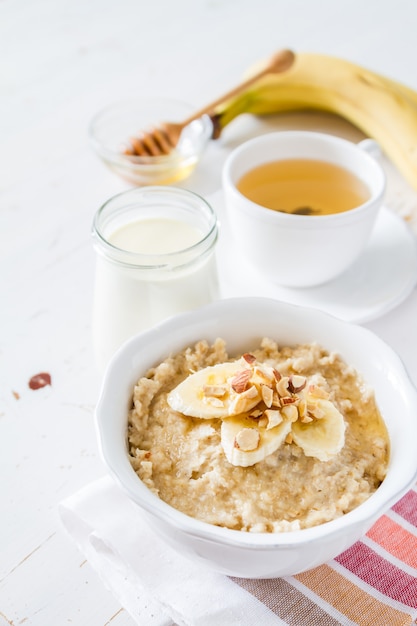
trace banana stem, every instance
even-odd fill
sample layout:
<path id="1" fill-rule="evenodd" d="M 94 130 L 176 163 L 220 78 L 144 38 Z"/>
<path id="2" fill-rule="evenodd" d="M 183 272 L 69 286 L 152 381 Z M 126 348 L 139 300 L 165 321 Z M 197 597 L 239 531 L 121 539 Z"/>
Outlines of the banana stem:
<path id="1" fill-rule="evenodd" d="M 213 139 L 218 139 L 220 136 L 224 128 L 237 117 L 243 113 L 250 112 L 256 99 L 256 93 L 254 90 L 250 90 L 228 102 L 220 108 L 215 111 L 211 116 L 211 118 L 213 125 Z"/>

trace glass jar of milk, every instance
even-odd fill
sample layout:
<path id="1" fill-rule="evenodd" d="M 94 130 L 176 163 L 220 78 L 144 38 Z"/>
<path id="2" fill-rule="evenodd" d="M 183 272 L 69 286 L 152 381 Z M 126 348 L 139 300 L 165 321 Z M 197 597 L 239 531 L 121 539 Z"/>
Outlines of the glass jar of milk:
<path id="1" fill-rule="evenodd" d="M 211 207 L 203 198 L 187 190 L 166 186 L 137 188 L 120 194 L 107 201 L 96 213 L 93 225 L 94 246 L 97 253 L 93 317 L 93 339 L 98 367 L 103 370 L 117 348 L 130 337 L 177 313 L 198 307 L 218 298 L 218 278 L 214 251 L 218 235 L 218 225 L 216 215 Z"/>

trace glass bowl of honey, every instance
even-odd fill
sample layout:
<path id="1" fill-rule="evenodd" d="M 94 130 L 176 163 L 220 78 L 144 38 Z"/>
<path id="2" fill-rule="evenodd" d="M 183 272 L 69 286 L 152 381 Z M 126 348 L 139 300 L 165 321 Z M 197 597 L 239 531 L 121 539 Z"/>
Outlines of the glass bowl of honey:
<path id="1" fill-rule="evenodd" d="M 116 102 L 99 111 L 92 120 L 89 129 L 89 138 L 94 151 L 112 171 L 134 185 L 171 185 L 188 177 L 196 167 L 213 133 L 213 126 L 210 116 L 204 115 L 189 124 L 185 127 L 175 148 L 168 153 L 155 156 L 131 154 L 130 147 L 134 138 L 145 132 L 149 132 L 166 122 L 180 123 L 191 115 L 194 109 L 191 105 L 167 98 L 139 98 Z"/>

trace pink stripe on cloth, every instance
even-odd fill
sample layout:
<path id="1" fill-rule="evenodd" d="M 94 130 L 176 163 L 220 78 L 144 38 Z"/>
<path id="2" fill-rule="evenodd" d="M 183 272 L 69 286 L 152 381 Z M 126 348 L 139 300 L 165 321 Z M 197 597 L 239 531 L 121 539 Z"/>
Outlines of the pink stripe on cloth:
<path id="1" fill-rule="evenodd" d="M 408 522 L 413 525 L 417 527 L 417 493 L 414 491 L 410 491 L 398 502 L 392 506 L 392 510 L 396 513 L 402 517 Z"/>
<path id="2" fill-rule="evenodd" d="M 371 547 L 362 541 L 357 542 L 329 563 L 285 579 L 258 580 L 232 579 L 237 584 L 256 597 L 289 626 L 330 626 L 352 624 L 359 626 L 408 626 L 417 625 L 417 576 L 411 575 L 417 564 L 417 537 L 410 529 L 410 525 L 417 525 L 417 491 L 410 491 L 391 509 L 397 513 L 395 520 L 384 514 L 366 534 L 373 543 Z M 390 555 L 394 556 L 396 565 L 390 561 Z M 403 562 L 406 570 L 400 569 Z"/>
<path id="3" fill-rule="evenodd" d="M 417 536 L 406 530 L 402 525 L 391 519 L 387 515 L 383 515 L 373 526 L 368 532 L 367 536 L 384 549 L 404 563 L 417 570 Z"/>
<path id="4" fill-rule="evenodd" d="M 334 559 L 340 564 L 365 582 L 385 595 L 403 604 L 412 608 L 417 608 L 417 579 L 392 564 L 379 555 L 366 545 L 360 541 Z"/>

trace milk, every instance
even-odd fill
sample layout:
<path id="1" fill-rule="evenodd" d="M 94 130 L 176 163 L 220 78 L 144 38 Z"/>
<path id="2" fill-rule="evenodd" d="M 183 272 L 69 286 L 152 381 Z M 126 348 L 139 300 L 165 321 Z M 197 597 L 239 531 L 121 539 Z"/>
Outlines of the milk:
<path id="1" fill-rule="evenodd" d="M 180 251 L 193 245 L 199 242 L 203 236 L 203 232 L 188 224 L 180 221 L 167 218 L 158 218 L 154 219 L 144 219 L 131 222 L 120 227 L 108 236 L 108 240 L 111 244 L 121 249 L 132 252 L 151 255 L 158 254 L 167 254 Z"/>
<path id="2" fill-rule="evenodd" d="M 135 334 L 142 331 L 175 314 L 201 306 L 218 297 L 217 269 L 214 254 L 214 245 L 217 238 L 217 225 L 212 223 L 207 234 L 208 225 L 195 219 L 198 214 L 194 209 L 191 214 L 164 210 L 144 211 L 144 216 L 130 221 L 106 220 L 105 237 L 96 224 L 95 241 L 97 253 L 93 319 L 93 338 L 97 364 L 102 371 L 111 357 L 121 344 Z"/>

